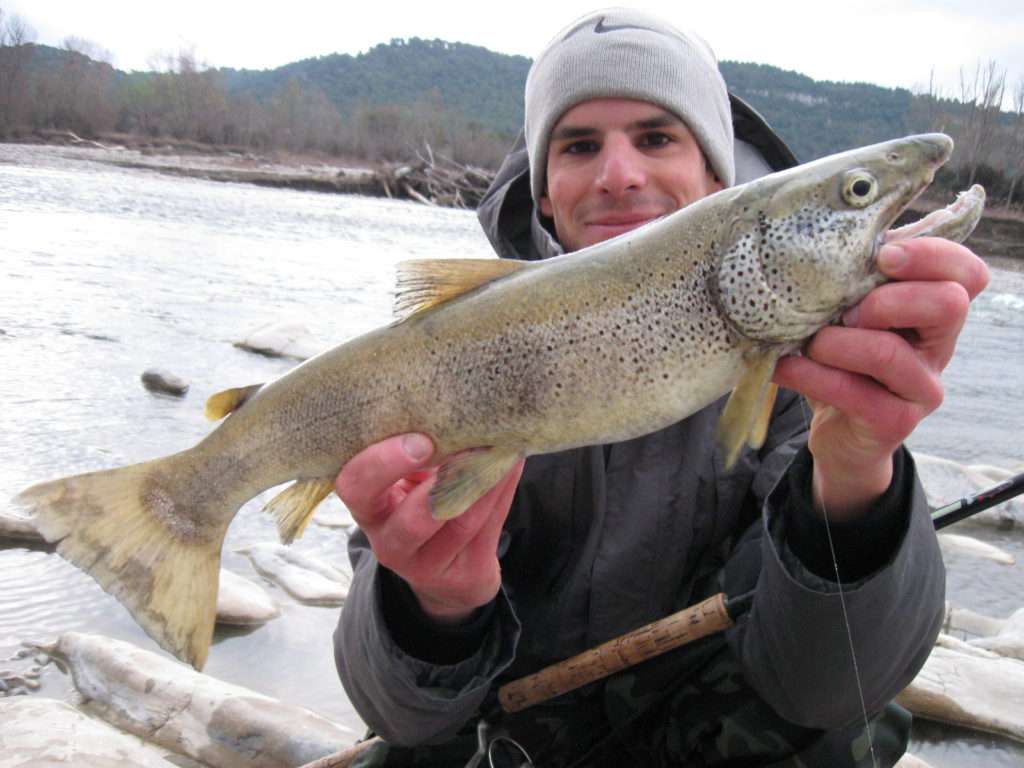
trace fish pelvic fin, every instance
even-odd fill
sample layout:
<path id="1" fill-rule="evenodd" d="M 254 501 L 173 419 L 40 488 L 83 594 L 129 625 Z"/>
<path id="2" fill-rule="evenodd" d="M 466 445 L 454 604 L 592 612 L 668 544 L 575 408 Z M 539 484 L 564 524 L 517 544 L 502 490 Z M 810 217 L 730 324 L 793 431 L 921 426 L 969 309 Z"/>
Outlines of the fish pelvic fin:
<path id="1" fill-rule="evenodd" d="M 522 456 L 519 452 L 496 448 L 481 448 L 459 453 L 449 458 L 440 468 L 437 481 L 430 492 L 429 499 L 433 517 L 440 520 L 452 519 L 460 515 L 502 479 Z"/>
<path id="2" fill-rule="evenodd" d="M 32 486 L 15 497 L 14 504 L 25 510 L 44 539 L 57 545 L 57 552 L 93 577 L 101 587 L 123 604 L 141 627 L 163 648 L 200 670 L 205 663 L 214 628 L 222 543 L 230 518 L 221 524 L 211 523 L 203 511 L 175 500 L 175 466 L 187 453 L 122 468 L 64 478 Z"/>
<path id="3" fill-rule="evenodd" d="M 726 469 L 733 466 L 745 444 L 756 450 L 764 444 L 778 388 L 771 380 L 780 352 L 772 350 L 748 354 L 748 365 L 740 381 L 730 395 L 717 425 L 717 442 L 726 458 Z"/>
<path id="4" fill-rule="evenodd" d="M 535 265 L 515 260 L 494 258 L 490 259 L 427 259 L 406 261 L 398 264 L 393 314 L 398 322 L 469 292 L 483 285 Z"/>
<path id="5" fill-rule="evenodd" d="M 262 388 L 263 384 L 257 384 L 248 386 L 228 389 L 212 394 L 206 401 L 204 412 L 207 419 L 213 421 L 220 420 L 242 407 L 256 392 Z"/>
<path id="6" fill-rule="evenodd" d="M 321 478 L 317 479 L 298 480 L 268 502 L 264 510 L 272 513 L 276 518 L 281 543 L 290 544 L 303 533 L 319 504 L 330 494 L 334 487 L 334 478 Z"/>

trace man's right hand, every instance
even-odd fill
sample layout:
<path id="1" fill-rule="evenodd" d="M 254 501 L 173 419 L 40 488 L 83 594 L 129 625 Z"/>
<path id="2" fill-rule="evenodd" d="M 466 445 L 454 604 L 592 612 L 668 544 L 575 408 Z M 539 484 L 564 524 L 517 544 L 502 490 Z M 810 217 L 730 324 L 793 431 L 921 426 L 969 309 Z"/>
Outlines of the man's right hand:
<path id="1" fill-rule="evenodd" d="M 407 581 L 425 613 L 440 623 L 454 624 L 468 619 L 475 610 L 493 600 L 501 585 L 500 565 L 497 556 L 498 540 L 509 510 L 525 462 L 519 461 L 512 470 L 462 515 L 447 521 L 434 520 L 430 512 L 428 493 L 436 480 L 437 468 L 431 464 L 435 447 L 428 436 L 416 433 L 392 437 L 368 447 L 345 464 L 335 482 L 336 492 L 368 539 L 379 563 Z"/>

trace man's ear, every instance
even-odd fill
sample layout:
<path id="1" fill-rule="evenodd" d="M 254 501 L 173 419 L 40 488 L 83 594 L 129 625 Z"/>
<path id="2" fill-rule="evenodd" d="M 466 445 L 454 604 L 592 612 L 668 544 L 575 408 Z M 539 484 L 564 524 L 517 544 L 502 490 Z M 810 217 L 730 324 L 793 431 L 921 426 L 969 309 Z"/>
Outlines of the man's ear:
<path id="1" fill-rule="evenodd" d="M 546 193 L 540 197 L 538 206 L 541 214 L 548 218 L 553 218 L 553 209 L 550 198 Z"/>

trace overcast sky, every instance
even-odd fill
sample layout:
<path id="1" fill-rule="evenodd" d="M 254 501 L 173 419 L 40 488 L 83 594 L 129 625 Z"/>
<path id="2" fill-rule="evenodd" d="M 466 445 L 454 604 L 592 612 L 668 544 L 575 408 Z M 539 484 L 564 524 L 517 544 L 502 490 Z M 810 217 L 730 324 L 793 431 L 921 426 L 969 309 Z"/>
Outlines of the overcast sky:
<path id="1" fill-rule="evenodd" d="M 355 54 L 394 38 L 422 37 L 469 43 L 532 58 L 560 28 L 587 12 L 613 3 L 560 0 L 497 2 L 355 2 L 315 0 L 290 0 L 275 6 L 231 0 L 0 0 L 0 10 L 20 16 L 34 30 L 36 42 L 58 46 L 68 36 L 82 37 L 110 51 L 115 66 L 124 70 L 149 69 L 154 55 L 192 48 L 199 60 L 212 66 L 263 69 L 334 52 Z M 959 69 L 973 74 L 978 61 L 996 60 L 1007 73 L 1010 88 L 1024 77 L 1024 3 L 1019 0 L 862 0 L 840 3 L 829 0 L 780 0 L 749 2 L 681 0 L 654 0 L 644 3 L 617 3 L 656 12 L 678 26 L 697 31 L 709 41 L 720 59 L 765 63 L 801 72 L 817 79 L 870 82 L 892 87 L 925 88 L 933 69 L 945 96 L 959 93 Z"/>

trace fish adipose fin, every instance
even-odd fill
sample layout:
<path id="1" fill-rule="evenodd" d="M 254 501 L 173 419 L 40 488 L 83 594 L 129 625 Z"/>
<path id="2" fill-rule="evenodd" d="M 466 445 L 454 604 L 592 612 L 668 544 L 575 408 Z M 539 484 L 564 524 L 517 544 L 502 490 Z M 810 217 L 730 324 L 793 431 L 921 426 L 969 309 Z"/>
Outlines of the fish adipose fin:
<path id="1" fill-rule="evenodd" d="M 193 480 L 183 453 L 166 458 L 113 470 L 75 476 L 35 485 L 15 497 L 14 502 L 28 513 L 40 534 L 50 543 L 56 543 L 58 553 L 88 573 L 108 592 L 124 605 L 144 630 L 161 646 L 199 670 L 204 665 L 214 629 L 222 544 L 229 517 L 222 523 L 210 523 L 210 513 L 176 493 L 177 479 Z"/>
<path id="2" fill-rule="evenodd" d="M 444 463 L 439 470 L 438 479 L 430 493 L 430 505 L 434 519 L 446 520 L 459 516 L 503 478 L 522 456 L 517 452 L 493 448 L 482 448 L 457 454 Z"/>
<path id="3" fill-rule="evenodd" d="M 396 321 L 403 321 L 414 315 L 462 295 L 493 281 L 535 265 L 514 260 L 493 258 L 489 259 L 429 259 L 405 261 L 398 265 L 393 313 Z"/>
<path id="4" fill-rule="evenodd" d="M 763 446 L 778 388 L 771 380 L 779 355 L 777 351 L 752 353 L 748 357 L 748 367 L 730 396 L 719 420 L 717 430 L 718 445 L 726 457 L 726 467 L 731 468 L 735 463 L 744 444 L 756 450 Z"/>
<path id="5" fill-rule="evenodd" d="M 290 544 L 303 533 L 318 506 L 331 492 L 334 486 L 334 478 L 298 480 L 276 496 L 265 506 L 264 510 L 273 513 L 277 522 L 280 540 L 285 544 Z"/>
<path id="6" fill-rule="evenodd" d="M 262 388 L 263 384 L 257 384 L 248 386 L 228 389 L 215 393 L 207 399 L 204 412 L 207 419 L 214 421 L 221 419 L 236 411 L 258 391 Z"/>

